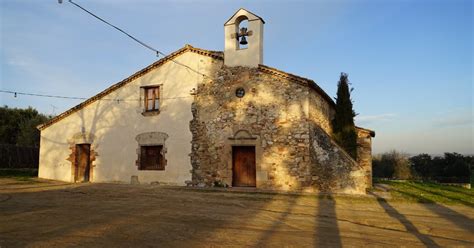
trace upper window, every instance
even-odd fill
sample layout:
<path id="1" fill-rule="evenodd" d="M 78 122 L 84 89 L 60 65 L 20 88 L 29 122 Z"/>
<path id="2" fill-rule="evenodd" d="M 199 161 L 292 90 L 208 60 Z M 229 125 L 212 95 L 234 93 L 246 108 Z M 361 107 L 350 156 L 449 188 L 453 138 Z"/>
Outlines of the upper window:
<path id="1" fill-rule="evenodd" d="M 157 86 L 155 87 L 149 87 L 145 88 L 145 111 L 149 112 L 150 111 L 158 111 L 160 106 L 160 102 L 159 95 L 160 97 L 159 87 Z"/>
<path id="2" fill-rule="evenodd" d="M 141 156 L 140 160 L 139 169 L 142 170 L 164 170 L 165 168 L 165 160 L 163 154 L 162 155 L 163 149 L 163 145 L 158 145 L 160 146 L 141 146 L 140 150 L 140 156 Z"/>

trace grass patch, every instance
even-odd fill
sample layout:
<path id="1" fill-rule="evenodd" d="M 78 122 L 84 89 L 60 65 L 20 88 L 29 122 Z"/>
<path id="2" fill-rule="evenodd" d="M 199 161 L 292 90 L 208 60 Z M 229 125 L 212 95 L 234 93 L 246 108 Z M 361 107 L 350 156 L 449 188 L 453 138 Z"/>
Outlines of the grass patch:
<path id="1" fill-rule="evenodd" d="M 382 183 L 391 186 L 390 192 L 394 201 L 404 201 L 426 203 L 460 204 L 466 205 L 474 208 L 474 190 L 453 186 L 442 185 L 434 183 L 422 182 L 416 182 L 408 181 L 404 182 L 394 181 L 379 181 Z"/>

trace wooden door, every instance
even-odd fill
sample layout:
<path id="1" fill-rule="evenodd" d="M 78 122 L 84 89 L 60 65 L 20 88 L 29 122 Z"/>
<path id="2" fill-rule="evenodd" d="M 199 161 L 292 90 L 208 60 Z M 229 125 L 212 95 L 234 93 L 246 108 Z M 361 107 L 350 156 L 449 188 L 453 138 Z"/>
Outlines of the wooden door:
<path id="1" fill-rule="evenodd" d="M 256 171 L 255 146 L 233 146 L 232 150 L 233 156 L 233 186 L 244 187 L 256 187 Z"/>
<path id="2" fill-rule="evenodd" d="M 76 145 L 76 154 L 75 173 L 75 182 L 89 182 L 90 178 L 90 144 L 80 144 Z"/>

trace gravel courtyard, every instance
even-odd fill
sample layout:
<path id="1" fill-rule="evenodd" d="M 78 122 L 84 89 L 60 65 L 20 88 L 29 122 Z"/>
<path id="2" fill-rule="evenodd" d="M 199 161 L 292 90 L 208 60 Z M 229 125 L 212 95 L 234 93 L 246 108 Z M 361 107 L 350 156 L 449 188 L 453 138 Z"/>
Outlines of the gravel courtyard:
<path id="1" fill-rule="evenodd" d="M 358 247 L 365 246 L 374 247 L 387 246 L 424 247 L 451 246 L 474 247 L 474 208 L 463 205 L 448 206 L 437 204 L 424 204 L 387 201 L 381 198 L 338 196 L 334 198 L 326 196 L 274 194 L 267 193 L 215 191 L 153 185 L 96 184 L 73 184 L 41 180 L 19 180 L 2 178 L 0 182 L 0 247 L 231 247 Z"/>

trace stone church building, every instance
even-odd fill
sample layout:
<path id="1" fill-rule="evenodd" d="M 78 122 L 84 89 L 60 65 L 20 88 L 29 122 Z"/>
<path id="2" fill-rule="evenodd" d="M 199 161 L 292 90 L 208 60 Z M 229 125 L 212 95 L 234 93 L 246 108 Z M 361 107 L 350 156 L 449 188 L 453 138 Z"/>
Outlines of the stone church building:
<path id="1" fill-rule="evenodd" d="M 39 177 L 72 182 L 133 182 L 208 187 L 215 186 L 254 187 L 262 189 L 323 192 L 365 193 L 367 188 L 371 187 L 371 139 L 375 134 L 370 130 L 358 127 L 358 161 L 354 160 L 334 142 L 330 123 L 334 116 L 335 103 L 314 81 L 263 65 L 263 53 L 264 19 L 244 9 L 240 9 L 224 24 L 225 48 L 223 52 L 204 50 L 187 45 L 110 87 L 40 126 L 41 135 Z"/>

